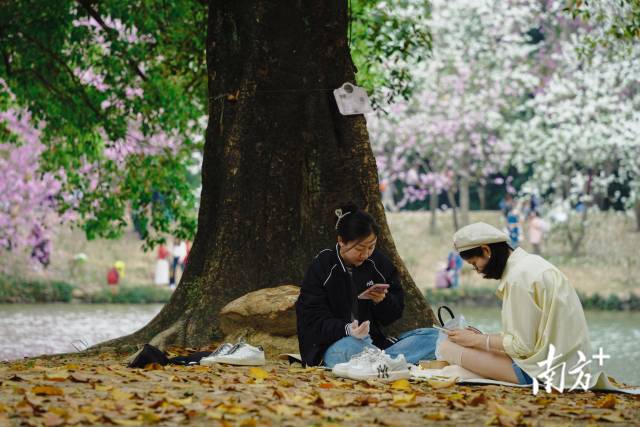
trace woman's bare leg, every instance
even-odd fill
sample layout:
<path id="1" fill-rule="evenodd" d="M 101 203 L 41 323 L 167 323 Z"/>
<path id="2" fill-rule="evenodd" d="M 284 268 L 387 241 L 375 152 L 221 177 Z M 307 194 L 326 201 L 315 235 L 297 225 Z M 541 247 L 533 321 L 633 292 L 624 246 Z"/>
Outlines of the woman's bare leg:
<path id="1" fill-rule="evenodd" d="M 513 360 L 505 354 L 499 353 L 489 352 L 482 350 L 464 347 L 447 340 L 442 342 L 440 345 L 439 351 L 443 358 L 452 364 L 458 364 L 464 368 L 476 373 L 486 378 L 514 383 L 519 382 L 512 366 Z"/>

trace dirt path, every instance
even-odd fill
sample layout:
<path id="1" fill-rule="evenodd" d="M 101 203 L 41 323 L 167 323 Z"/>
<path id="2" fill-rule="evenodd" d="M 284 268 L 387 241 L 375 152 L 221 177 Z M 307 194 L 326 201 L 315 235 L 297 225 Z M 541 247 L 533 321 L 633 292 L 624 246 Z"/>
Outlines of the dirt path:
<path id="1" fill-rule="evenodd" d="M 125 358 L 110 354 L 97 356 L 67 355 L 0 364 L 0 425 L 41 425 L 48 426 L 93 424 L 134 426 L 150 424 L 171 425 L 175 424 L 261 426 L 265 425 L 304 426 L 364 426 L 368 425 L 409 426 L 436 423 L 443 425 L 560 425 L 575 424 L 640 425 L 640 397 L 598 393 L 546 394 L 532 395 L 531 391 L 497 386 L 448 386 L 437 389 L 438 384 L 409 382 L 404 380 L 388 384 L 337 379 L 322 369 L 306 369 L 283 362 L 271 362 L 262 368 L 206 366 L 178 367 L 148 366 L 146 370 L 125 368 Z"/>

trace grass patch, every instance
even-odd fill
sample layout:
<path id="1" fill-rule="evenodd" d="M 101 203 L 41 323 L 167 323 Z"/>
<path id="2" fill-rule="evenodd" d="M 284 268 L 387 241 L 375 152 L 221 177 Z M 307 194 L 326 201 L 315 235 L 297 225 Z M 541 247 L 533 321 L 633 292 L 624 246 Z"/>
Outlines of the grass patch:
<path id="1" fill-rule="evenodd" d="M 75 299 L 73 293 L 76 286 L 60 281 L 51 281 L 23 280 L 0 274 L 0 303 L 36 303 L 71 302 Z M 104 288 L 96 292 L 83 294 L 80 298 L 80 302 L 93 303 L 112 303 L 133 304 L 156 303 L 165 303 L 169 301 L 172 291 L 166 287 L 148 286 L 119 286 L 117 294 L 112 294 L 111 289 Z"/>
<path id="2" fill-rule="evenodd" d="M 72 293 L 74 288 L 71 284 L 59 281 L 48 282 L 31 280 L 27 281 L 21 280 L 8 276 L 0 276 L 0 303 L 24 303 L 47 302 L 70 302 L 73 297 Z"/>
<path id="3" fill-rule="evenodd" d="M 87 296 L 88 302 L 95 303 L 115 303 L 132 304 L 155 303 L 164 303 L 168 302 L 172 294 L 171 290 L 165 287 L 149 286 L 138 286 L 136 287 L 119 287 L 118 292 L 114 294 L 110 289 L 105 289 Z"/>

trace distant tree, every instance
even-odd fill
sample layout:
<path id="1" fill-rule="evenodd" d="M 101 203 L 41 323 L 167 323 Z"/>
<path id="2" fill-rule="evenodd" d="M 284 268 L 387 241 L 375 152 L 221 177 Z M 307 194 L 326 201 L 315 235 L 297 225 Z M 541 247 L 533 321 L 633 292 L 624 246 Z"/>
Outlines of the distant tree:
<path id="1" fill-rule="evenodd" d="M 416 85 L 420 88 L 409 101 L 400 101 L 386 114 L 380 114 L 370 125 L 372 139 L 382 176 L 393 186 L 401 187 L 403 193 L 397 196 L 398 207 L 430 196 L 433 202 L 441 191 L 446 191 L 453 208 L 455 227 L 469 223 L 469 185 L 476 184 L 482 189 L 490 176 L 506 167 L 511 153 L 509 144 L 502 139 L 502 132 L 510 120 L 514 109 L 538 85 L 539 79 L 533 72 L 529 57 L 534 48 L 526 32 L 537 25 L 538 10 L 535 5 L 517 2 L 509 7 L 501 7 L 502 1 L 471 1 L 432 1 L 432 19 L 428 22 L 434 34 L 431 60 L 413 66 Z M 460 201 L 460 222 L 456 214 L 456 192 Z"/>

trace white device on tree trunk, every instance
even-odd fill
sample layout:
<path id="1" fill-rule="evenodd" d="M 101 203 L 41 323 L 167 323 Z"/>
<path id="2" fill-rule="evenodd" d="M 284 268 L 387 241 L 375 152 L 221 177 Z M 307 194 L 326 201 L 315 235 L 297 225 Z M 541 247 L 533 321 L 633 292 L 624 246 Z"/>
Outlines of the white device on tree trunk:
<path id="1" fill-rule="evenodd" d="M 342 86 L 333 91 L 339 111 L 343 115 L 348 115 L 363 114 L 372 111 L 367 93 L 364 89 L 346 81 Z"/>

